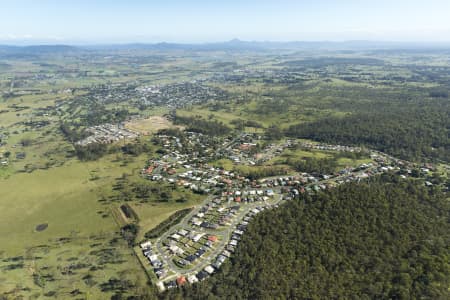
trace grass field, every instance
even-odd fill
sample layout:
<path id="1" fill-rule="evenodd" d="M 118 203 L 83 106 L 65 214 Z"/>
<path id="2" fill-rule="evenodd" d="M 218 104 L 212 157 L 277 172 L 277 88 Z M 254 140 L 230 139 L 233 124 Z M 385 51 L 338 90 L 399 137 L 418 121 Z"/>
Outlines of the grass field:
<path id="1" fill-rule="evenodd" d="M 107 156 L 96 162 L 80 162 L 72 159 L 62 166 L 44 170 L 37 170 L 32 173 L 19 173 L 0 181 L 2 216 L 0 220 L 0 267 L 2 271 L 0 277 L 0 293 L 8 293 L 12 296 L 22 296 L 26 298 L 38 298 L 55 290 L 59 299 L 72 296 L 71 292 L 96 299 L 112 296 L 112 291 L 102 292 L 98 286 L 111 278 L 130 280 L 139 288 L 146 285 L 146 277 L 132 251 L 121 238 L 118 231 L 119 227 L 111 213 L 112 205 L 104 204 L 100 200 L 111 194 L 111 185 L 115 178 L 126 172 L 139 170 L 145 160 L 144 156 L 136 158 L 126 166 L 119 162 L 113 162 L 114 156 Z M 144 220 L 152 226 L 179 207 L 173 206 L 160 207 L 157 203 L 156 207 L 142 208 Z M 35 227 L 40 224 L 49 224 L 45 230 L 38 232 Z M 73 270 L 66 274 L 64 267 Z"/>
<path id="2" fill-rule="evenodd" d="M 217 160 L 211 163 L 213 166 L 225 169 L 226 170 L 230 171 L 232 170 L 234 166 L 233 161 L 232 161 L 229 159 L 224 158 L 224 159 Z"/>
<path id="3" fill-rule="evenodd" d="M 368 157 L 353 158 L 347 157 L 341 157 L 339 152 L 330 151 L 312 150 L 306 150 L 299 149 L 295 150 L 286 150 L 278 157 L 274 158 L 266 163 L 268 165 L 275 165 L 282 164 L 288 159 L 296 160 L 300 160 L 308 158 L 317 159 L 333 159 L 336 163 L 336 171 L 348 167 L 356 167 L 362 164 L 366 163 L 370 163 L 372 160 Z"/>
<path id="4" fill-rule="evenodd" d="M 17 247 L 30 246 L 44 242 L 48 239 L 69 234 L 73 231 L 78 232 L 83 235 L 88 235 L 97 231 L 97 229 L 106 230 L 114 230 L 114 223 L 107 219 L 103 219 L 97 214 L 98 210 L 102 209 L 98 202 L 98 188 L 97 183 L 89 181 L 89 168 L 83 164 L 74 161 L 62 168 L 55 168 L 45 171 L 38 170 L 31 174 L 24 173 L 15 175 L 4 181 L 0 181 L 0 188 L 3 192 L 2 202 L 3 210 L 3 216 L 0 221 L 0 239 L 6 239 L 2 243 L 4 251 L 17 253 Z M 49 223 L 48 229 L 42 232 L 36 233 L 33 228 L 39 223 Z"/>
<path id="5" fill-rule="evenodd" d="M 130 121 L 125 124 L 125 127 L 133 131 L 138 132 L 142 134 L 147 135 L 154 133 L 162 129 L 165 129 L 174 127 L 172 123 L 168 120 L 165 118 L 161 116 L 154 116 L 144 119 L 139 119 Z"/>
<path id="6" fill-rule="evenodd" d="M 354 167 L 364 164 L 372 162 L 373 161 L 369 158 L 354 159 L 346 158 L 339 158 L 337 161 L 338 166 L 342 168 L 347 167 Z"/>
<path id="7" fill-rule="evenodd" d="M 194 206 L 200 202 L 202 198 L 199 197 L 192 200 L 184 203 L 170 204 L 164 205 L 158 204 L 152 205 L 148 205 L 137 203 L 132 204 L 132 208 L 138 215 L 140 220 L 139 224 L 141 228 L 137 238 L 138 241 L 144 239 L 144 234 L 151 229 L 155 227 L 160 223 L 165 220 L 175 212 L 175 211 Z"/>
<path id="8" fill-rule="evenodd" d="M 286 158 L 299 159 L 308 157 L 309 158 L 316 158 L 318 159 L 329 158 L 333 156 L 332 153 L 321 151 L 313 151 L 297 150 L 291 151 L 293 150 L 285 150 L 279 158 L 275 158 L 274 161 L 281 160 Z"/>
<path id="9" fill-rule="evenodd" d="M 117 293 L 146 295 L 153 290 L 147 285 L 148 278 L 133 250 L 120 235 L 120 227 L 131 220 L 125 220 L 117 215 L 120 200 L 112 203 L 109 198 L 114 193 L 112 188 L 117 178 L 126 173 L 140 181 L 139 170 L 143 167 L 150 153 L 145 153 L 138 157 L 116 153 L 92 162 L 82 162 L 73 157 L 73 146 L 65 140 L 59 129 L 59 117 L 54 114 L 36 114 L 42 109 L 55 106 L 55 101 L 71 98 L 70 93 L 50 93 L 22 95 L 0 101 L 0 135 L 5 143 L 0 146 L 0 159 L 5 152 L 10 152 L 7 166 L 0 166 L 0 206 L 2 210 L 0 221 L 0 295 L 13 299 L 65 299 L 69 298 L 106 299 Z M 139 215 L 142 228 L 139 237 L 177 210 L 194 205 L 202 198 L 183 191 L 175 193 L 178 200 L 182 195 L 186 202 L 154 203 L 130 203 Z M 167 108 L 157 108 L 141 112 L 144 118 L 127 124 L 134 130 L 150 135 L 160 129 L 172 127 L 171 123 L 161 116 L 168 112 Z M 86 79 L 75 83 L 61 80 L 51 84 L 52 88 L 75 87 L 102 81 Z M 26 125 L 30 122 L 48 121 L 47 125 L 40 127 Z M 33 87 L 45 90 L 49 87 L 44 81 Z M 27 154 L 24 158 L 16 158 L 21 153 Z M 142 141 L 149 138 L 141 137 Z"/>

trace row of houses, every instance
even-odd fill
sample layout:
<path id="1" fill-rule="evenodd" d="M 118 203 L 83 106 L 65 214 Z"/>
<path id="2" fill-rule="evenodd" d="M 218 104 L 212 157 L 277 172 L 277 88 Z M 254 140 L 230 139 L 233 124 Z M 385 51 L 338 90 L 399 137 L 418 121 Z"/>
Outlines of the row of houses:
<path id="1" fill-rule="evenodd" d="M 198 79 L 197 81 L 192 81 L 162 85 L 140 86 L 135 89 L 139 103 L 150 106 L 166 106 L 170 108 L 181 108 L 190 105 L 206 103 L 208 101 L 218 101 L 227 99 L 227 94 L 224 90 L 202 84 Z"/>
<path id="2" fill-rule="evenodd" d="M 364 148 L 358 147 L 339 145 L 334 145 L 322 143 L 301 142 L 299 145 L 303 148 L 313 149 L 318 150 L 327 151 L 331 151 L 350 152 L 355 153 L 362 152 Z"/>
<path id="3" fill-rule="evenodd" d="M 242 236 L 247 228 L 249 221 L 258 214 L 268 208 L 268 206 L 262 206 L 253 209 L 248 213 L 246 215 L 244 219 L 236 226 L 232 232 L 230 239 L 225 248 L 218 256 L 213 259 L 213 263 L 206 266 L 200 271 L 198 273 L 189 275 L 187 278 L 187 282 L 193 284 L 204 280 L 219 270 L 224 262 L 231 257 L 240 241 Z M 180 276 L 175 280 L 168 281 L 159 285 L 169 289 L 185 285 L 186 281 L 184 276 Z"/>
<path id="4" fill-rule="evenodd" d="M 187 140 L 176 137 L 172 137 L 161 135 L 158 138 L 160 143 L 167 147 L 167 153 L 158 159 L 150 160 L 147 165 L 142 171 L 143 176 L 155 181 L 165 181 L 185 187 L 197 192 L 205 193 L 209 192 L 212 188 L 221 188 L 229 186 L 241 185 L 244 186 L 246 179 L 228 171 L 214 167 L 204 162 L 214 155 L 213 151 L 214 145 L 207 144 L 208 138 L 204 143 L 202 135 L 194 133 L 191 134 L 187 133 Z M 188 145 L 195 148 L 203 148 L 204 152 L 200 153 L 193 151 L 186 153 L 181 153 L 180 144 L 182 149 L 182 147 Z"/>
<path id="5" fill-rule="evenodd" d="M 278 144 L 270 144 L 261 149 L 260 146 L 260 141 L 264 138 L 261 135 L 248 133 L 243 132 L 235 139 L 225 147 L 217 152 L 222 157 L 228 158 L 236 164 L 250 165 L 251 166 L 261 164 L 282 153 L 286 148 L 291 147 L 297 144 L 297 141 L 291 140 L 287 140 Z"/>
<path id="6" fill-rule="evenodd" d="M 155 254 L 152 249 L 152 244 L 149 240 L 145 242 L 140 244 L 140 247 L 144 256 L 148 259 L 149 262 L 152 266 L 155 273 L 158 278 L 161 278 L 166 276 L 168 272 L 166 268 L 164 268 L 164 264 L 162 260 L 158 257 L 158 254 Z"/>
<path id="7" fill-rule="evenodd" d="M 138 137 L 139 133 L 134 132 L 125 128 L 123 124 L 104 124 L 92 127 L 85 130 L 92 134 L 81 141 L 76 142 L 77 145 L 84 146 L 95 143 L 100 144 L 107 144 L 117 142 L 124 139 L 133 139 Z"/>
<path id="8" fill-rule="evenodd" d="M 182 286 L 187 282 L 194 284 L 203 281 L 210 276 L 219 270 L 225 261 L 234 253 L 237 246 L 248 225 L 249 221 L 258 214 L 268 208 L 267 206 L 262 206 L 255 208 L 248 212 L 242 221 L 239 222 L 233 229 L 230 239 L 225 248 L 218 256 L 213 259 L 211 264 L 207 265 L 201 270 L 197 273 L 188 275 L 186 280 L 186 276 L 179 276 L 176 280 L 172 280 L 158 283 L 158 287 L 162 290 L 169 289 Z"/>
<path id="9" fill-rule="evenodd" d="M 256 215 L 269 208 L 278 207 L 278 204 L 272 206 L 263 204 L 249 210 L 241 220 L 232 230 L 229 240 L 220 254 L 211 261 L 211 263 L 195 274 L 190 274 L 186 280 L 174 280 L 163 283 L 164 288 L 171 288 L 183 285 L 186 281 L 192 284 L 205 279 L 221 268 L 222 264 L 234 253 L 249 223 Z M 263 184 L 285 183 L 279 191 L 284 194 L 284 199 L 291 199 L 306 191 L 315 191 L 331 187 L 324 184 L 320 184 L 320 180 L 327 180 L 322 177 L 316 182 L 304 172 L 303 176 L 309 184 L 307 185 L 301 181 L 297 181 L 295 177 L 289 176 L 263 180 Z M 353 173 L 340 175 L 337 184 L 371 176 L 384 172 L 398 171 L 401 168 L 390 166 L 375 166 L 372 164 L 363 164 L 358 167 L 353 169 Z M 224 209 L 220 205 L 230 197 L 243 196 L 244 191 L 237 190 L 230 192 L 223 192 L 222 198 L 216 198 L 201 208 L 194 218 L 202 218 L 211 210 L 218 209 Z M 271 195 L 276 192 L 270 189 L 260 190 L 259 194 Z M 257 194 L 257 190 L 248 189 L 245 192 L 248 196 L 250 193 Z M 176 235 L 172 238 L 178 238 Z"/>
<path id="10" fill-rule="evenodd" d="M 221 226 L 229 226 L 236 223 L 236 216 L 242 217 L 231 231 L 229 239 L 221 253 L 211 260 L 209 265 L 194 274 L 190 274 L 184 278 L 161 283 L 163 288 L 170 288 L 182 285 L 187 282 L 194 283 L 203 280 L 218 270 L 224 262 L 235 250 L 239 243 L 249 221 L 256 215 L 270 207 L 277 207 L 268 205 L 270 199 L 278 194 L 285 200 L 293 199 L 306 192 L 316 192 L 334 187 L 345 182 L 358 181 L 385 172 L 396 172 L 406 167 L 388 156 L 374 154 L 374 162 L 362 164 L 356 167 L 348 167 L 332 174 L 310 174 L 305 172 L 286 176 L 278 176 L 252 181 L 232 172 L 210 166 L 201 159 L 206 152 L 206 157 L 212 157 L 216 146 L 212 144 L 203 144 L 201 135 L 191 134 L 184 137 L 176 137 L 160 136 L 160 140 L 166 145 L 167 152 L 159 159 L 150 161 L 148 166 L 143 169 L 143 175 L 151 179 L 161 180 L 180 185 L 193 190 L 201 189 L 208 193 L 214 191 L 216 196 L 210 201 L 202 206 L 189 220 L 184 228 L 172 233 L 165 243 L 165 251 L 176 265 L 196 270 L 197 261 L 211 253 L 215 241 L 210 240 L 214 232 Z M 250 135 L 236 141 L 225 140 L 221 143 L 221 147 L 232 151 L 238 146 L 243 151 L 255 146 Z M 357 152 L 363 150 L 357 147 L 352 147 L 311 143 L 304 146 L 320 150 Z M 270 145 L 266 149 L 266 157 L 280 154 L 287 148 L 298 145 L 296 141 L 286 141 L 282 143 Z M 190 147 L 204 149 L 191 154 L 182 152 Z M 246 204 L 256 202 L 258 206 L 246 206 Z M 245 215 L 241 214 L 243 206 L 246 211 Z"/>

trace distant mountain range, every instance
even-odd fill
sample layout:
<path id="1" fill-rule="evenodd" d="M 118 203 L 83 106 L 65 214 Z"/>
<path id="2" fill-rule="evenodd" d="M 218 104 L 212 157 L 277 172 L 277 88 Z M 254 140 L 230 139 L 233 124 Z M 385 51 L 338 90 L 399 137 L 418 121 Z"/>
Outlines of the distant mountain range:
<path id="1" fill-rule="evenodd" d="M 73 46 L 65 45 L 42 45 L 22 46 L 0 45 L 0 57 L 20 57 L 37 56 L 46 55 L 63 54 L 78 53 L 86 50 L 82 48 Z"/>
<path id="2" fill-rule="evenodd" d="M 67 45 L 42 45 L 22 46 L 0 45 L 0 56 L 5 57 L 35 56 L 57 54 L 70 54 L 89 53 L 93 51 L 145 50 L 166 51 L 172 50 L 195 51 L 260 51 L 283 50 L 312 50 L 316 49 L 325 50 L 349 50 L 390 49 L 450 49 L 450 44 L 428 43 L 412 43 L 390 42 L 362 41 L 331 42 L 327 41 L 319 42 L 306 42 L 302 41 L 284 42 L 258 41 L 243 41 L 238 39 L 234 39 L 229 41 L 224 42 L 197 44 L 165 43 L 167 42 L 151 44 L 138 43 L 122 44 L 100 45 L 73 46 Z"/>
<path id="3" fill-rule="evenodd" d="M 440 44 L 436 43 L 432 44 L 420 43 L 383 42 L 371 41 L 349 41 L 341 42 L 319 41 L 315 42 L 307 41 L 278 42 L 268 41 L 245 41 L 237 39 L 223 42 L 196 44 L 168 43 L 145 44 L 137 43 L 132 44 L 89 46 L 84 48 L 97 49 L 138 49 L 161 50 L 189 50 L 206 51 L 229 50 L 275 50 L 284 49 L 288 50 L 303 49 L 329 49 L 333 50 L 342 49 L 393 49 L 406 48 L 410 49 L 417 48 L 450 48 L 450 43 L 446 44 Z"/>

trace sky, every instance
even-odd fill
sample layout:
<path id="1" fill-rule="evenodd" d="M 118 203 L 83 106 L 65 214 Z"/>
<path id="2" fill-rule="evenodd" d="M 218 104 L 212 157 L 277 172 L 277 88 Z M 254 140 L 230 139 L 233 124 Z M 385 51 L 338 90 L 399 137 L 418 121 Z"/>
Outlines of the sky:
<path id="1" fill-rule="evenodd" d="M 0 0 L 0 43 L 16 44 L 39 43 L 93 44 L 124 43 L 149 43 L 164 42 L 199 43 L 224 41 L 236 38 L 243 40 L 274 41 L 335 41 L 360 40 L 414 42 L 450 42 L 450 0 L 276 0 L 184 0 L 119 0 Z"/>

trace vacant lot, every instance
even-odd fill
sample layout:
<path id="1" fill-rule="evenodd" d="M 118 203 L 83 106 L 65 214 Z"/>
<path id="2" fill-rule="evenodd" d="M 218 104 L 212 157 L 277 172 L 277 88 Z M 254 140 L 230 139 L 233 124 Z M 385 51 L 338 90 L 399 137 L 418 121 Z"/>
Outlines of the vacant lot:
<path id="1" fill-rule="evenodd" d="M 164 117 L 160 116 L 154 116 L 144 119 L 139 119 L 128 122 L 125 124 L 126 128 L 140 133 L 146 135 L 157 132 L 158 130 L 165 129 L 173 127 L 173 124 L 168 120 Z"/>
<path id="2" fill-rule="evenodd" d="M 134 210 L 138 215 L 140 219 L 139 224 L 141 228 L 137 238 L 138 241 L 144 238 L 144 234 L 151 229 L 155 227 L 160 223 L 170 217 L 175 211 L 194 206 L 196 204 L 200 203 L 199 197 L 195 199 L 184 203 L 170 204 L 165 205 L 161 204 L 156 204 L 152 205 L 136 203 L 132 206 Z"/>

